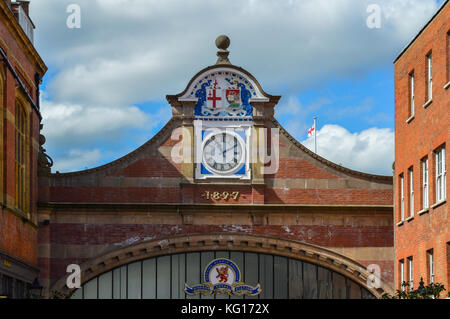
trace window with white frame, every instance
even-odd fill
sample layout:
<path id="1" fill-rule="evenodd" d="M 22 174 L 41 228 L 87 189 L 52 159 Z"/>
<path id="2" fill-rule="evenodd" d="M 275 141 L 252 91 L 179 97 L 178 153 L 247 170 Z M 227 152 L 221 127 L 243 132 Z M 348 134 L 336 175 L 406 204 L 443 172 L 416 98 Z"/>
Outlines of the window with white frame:
<path id="1" fill-rule="evenodd" d="M 427 252 L 428 253 L 428 257 L 429 267 L 428 265 L 429 271 L 429 283 L 434 283 L 434 262 L 433 249 L 432 249 Z"/>
<path id="2" fill-rule="evenodd" d="M 428 101 L 432 101 L 430 100 L 433 99 L 433 56 L 431 53 L 427 55 L 427 93 Z"/>
<path id="3" fill-rule="evenodd" d="M 410 291 L 413 290 L 413 257 L 411 256 L 412 257 L 408 257 L 408 275 L 409 287 Z"/>
<path id="4" fill-rule="evenodd" d="M 435 151 L 436 169 L 436 202 L 438 202 L 443 201 L 446 197 L 446 166 L 445 147 L 442 147 Z"/>
<path id="5" fill-rule="evenodd" d="M 401 220 L 402 222 L 405 218 L 404 199 L 404 179 L 403 175 L 404 174 L 400 175 L 400 206 Z"/>
<path id="6" fill-rule="evenodd" d="M 450 31 L 448 31 L 447 34 L 447 81 L 450 82 Z"/>
<path id="7" fill-rule="evenodd" d="M 422 199 L 423 209 L 425 209 L 429 208 L 429 186 L 428 175 L 429 177 L 428 170 L 428 158 L 426 158 L 422 160 L 422 169 L 423 173 L 422 180 L 422 192 L 423 190 Z"/>
<path id="8" fill-rule="evenodd" d="M 402 291 L 404 291 L 405 287 L 404 288 L 403 283 L 405 280 L 405 275 L 404 260 L 402 260 L 404 259 L 400 260 L 400 286 Z"/>
<path id="9" fill-rule="evenodd" d="M 414 85 L 415 87 L 414 78 L 414 72 L 411 72 L 409 76 L 410 84 L 410 112 L 409 116 L 411 117 L 414 116 L 415 112 L 415 100 Z"/>
<path id="10" fill-rule="evenodd" d="M 413 168 L 410 168 L 409 171 L 409 211 L 409 215 L 411 218 L 414 214 L 414 183 L 413 172 Z"/>
<path id="11" fill-rule="evenodd" d="M 427 93 L 428 101 L 432 100 L 432 77 L 432 53 L 429 53 L 426 58 L 427 58 Z"/>

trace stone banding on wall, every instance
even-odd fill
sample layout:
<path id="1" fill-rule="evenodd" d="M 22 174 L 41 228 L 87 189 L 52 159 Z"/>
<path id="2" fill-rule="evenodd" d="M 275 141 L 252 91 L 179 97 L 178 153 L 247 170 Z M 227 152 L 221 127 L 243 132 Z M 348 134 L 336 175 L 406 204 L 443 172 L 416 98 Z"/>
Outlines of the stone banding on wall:
<path id="1" fill-rule="evenodd" d="M 318 246 L 301 242 L 270 237 L 238 234 L 197 234 L 171 237 L 144 242 L 122 248 L 87 261 L 81 265 L 81 283 L 83 284 L 100 275 L 117 267 L 137 261 L 159 256 L 189 252 L 226 250 L 231 251 L 241 251 L 263 253 L 282 256 L 300 260 L 324 267 L 339 273 L 363 286 L 379 299 L 384 293 L 393 294 L 393 288 L 380 278 L 380 288 L 370 288 L 367 283 L 370 274 L 364 266 L 344 256 Z M 67 274 L 61 278 L 52 286 L 51 290 L 66 293 L 75 291 L 66 287 Z"/>

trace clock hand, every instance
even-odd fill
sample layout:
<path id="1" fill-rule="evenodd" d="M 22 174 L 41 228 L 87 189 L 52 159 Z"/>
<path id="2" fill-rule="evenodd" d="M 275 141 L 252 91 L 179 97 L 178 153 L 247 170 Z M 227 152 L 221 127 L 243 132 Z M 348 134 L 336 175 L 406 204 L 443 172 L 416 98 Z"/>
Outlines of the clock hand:
<path id="1" fill-rule="evenodd" d="M 223 151 L 223 154 L 227 153 L 234 148 L 235 148 L 234 144 L 233 146 Z"/>
<path id="2" fill-rule="evenodd" d="M 224 150 L 223 154 L 226 155 L 224 154 L 228 154 L 228 152 L 236 148 L 236 145 L 234 145 L 229 148 L 225 150 Z"/>

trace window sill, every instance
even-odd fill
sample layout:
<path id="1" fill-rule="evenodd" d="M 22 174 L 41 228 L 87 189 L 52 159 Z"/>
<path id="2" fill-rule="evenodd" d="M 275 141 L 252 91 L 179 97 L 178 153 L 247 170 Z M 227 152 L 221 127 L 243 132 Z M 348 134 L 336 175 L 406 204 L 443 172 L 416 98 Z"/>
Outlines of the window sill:
<path id="1" fill-rule="evenodd" d="M 448 82 L 444 85 L 444 89 L 446 89 L 450 88 L 450 81 Z"/>
<path id="2" fill-rule="evenodd" d="M 423 106 L 423 108 L 427 108 L 432 102 L 432 99 L 428 100 Z"/>
<path id="3" fill-rule="evenodd" d="M 406 121 L 406 123 L 410 123 L 414 118 L 414 115 L 410 116 Z"/>
<path id="4" fill-rule="evenodd" d="M 426 208 L 418 212 L 418 215 L 421 215 L 426 213 L 429 212 L 429 208 Z"/>
<path id="5" fill-rule="evenodd" d="M 442 200 L 432 205 L 431 208 L 434 209 L 445 203 L 446 203 L 446 199 Z"/>
<path id="6" fill-rule="evenodd" d="M 9 206 L 11 205 L 6 205 L 2 204 L 0 207 L 4 209 L 17 217 L 21 218 L 22 220 L 23 221 L 29 223 L 34 226 L 37 227 L 39 226 L 33 222 L 31 215 L 26 213 L 19 209 L 15 207 Z"/>
<path id="7" fill-rule="evenodd" d="M 414 219 L 414 216 L 411 216 L 407 218 L 406 221 L 409 222 Z"/>
<path id="8" fill-rule="evenodd" d="M 401 221 L 396 224 L 398 226 L 402 226 L 404 223 L 404 221 Z"/>

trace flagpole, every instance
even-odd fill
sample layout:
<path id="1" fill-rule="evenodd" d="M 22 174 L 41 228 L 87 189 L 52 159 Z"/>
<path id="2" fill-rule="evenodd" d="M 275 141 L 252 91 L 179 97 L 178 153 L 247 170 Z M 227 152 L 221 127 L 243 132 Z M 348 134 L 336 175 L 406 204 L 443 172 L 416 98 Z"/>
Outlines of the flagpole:
<path id="1" fill-rule="evenodd" d="M 314 138 L 315 150 L 316 155 L 317 153 L 317 117 L 314 117 Z"/>

